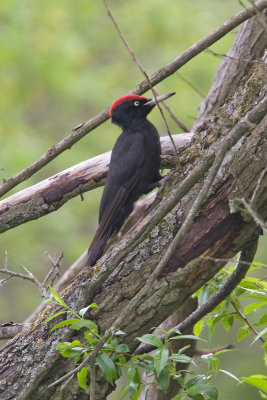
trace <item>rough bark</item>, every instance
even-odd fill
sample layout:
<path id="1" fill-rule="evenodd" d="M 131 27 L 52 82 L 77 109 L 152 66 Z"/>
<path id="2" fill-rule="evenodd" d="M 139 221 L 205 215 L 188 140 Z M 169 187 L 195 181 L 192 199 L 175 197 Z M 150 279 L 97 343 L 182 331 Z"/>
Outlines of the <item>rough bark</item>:
<path id="1" fill-rule="evenodd" d="M 226 99 L 233 94 L 248 69 L 262 56 L 266 48 L 267 34 L 266 29 L 266 25 L 261 24 L 261 18 L 267 17 L 267 9 L 262 14 L 243 23 L 236 37 L 233 45 L 231 49 L 223 59 L 218 68 L 211 88 L 206 98 L 201 104 L 199 108 L 198 118 L 195 126 L 199 125 L 213 113 L 222 105 L 223 105 Z"/>
<path id="2" fill-rule="evenodd" d="M 249 199 L 256 187 L 260 175 L 266 164 L 267 145 L 266 118 L 261 116 L 257 125 L 251 125 L 246 134 L 228 153 L 205 204 L 165 269 L 150 291 L 127 317 L 121 327 L 126 333 L 123 339 L 133 350 L 136 345 L 133 339 L 161 323 L 180 305 L 219 270 L 222 265 L 204 257 L 230 258 L 243 248 L 258 234 L 255 222 L 246 216 L 245 220 L 238 212 L 232 213 L 228 203 L 236 197 Z M 116 255 L 126 249 L 129 242 L 145 224 L 149 224 L 150 218 L 158 212 L 167 199 L 171 197 L 180 183 L 181 178 L 176 171 L 169 173 L 169 178 L 145 218 L 133 228 L 115 245 L 110 248 L 94 269 L 84 269 L 77 277 L 63 292 L 63 298 L 75 311 L 94 301 L 101 307 L 91 312 L 91 317 L 99 326 L 102 333 L 112 325 L 118 314 L 129 302 L 149 278 L 193 203 L 202 185 L 202 180 L 155 226 L 144 241 L 128 254 L 107 279 L 95 287 L 98 274 L 102 271 L 107 271 Z M 57 310 L 54 306 L 48 305 L 29 326 L 5 346 L 0 353 L 0 397 L 6 399 L 73 399 L 76 395 L 81 400 L 89 398 L 87 392 L 81 390 L 73 383 L 62 390 L 60 386 L 47 389 L 48 385 L 73 368 L 72 361 L 68 362 L 59 356 L 55 348 L 59 341 L 64 341 L 78 336 L 65 327 L 49 334 L 52 324 L 43 325 L 44 320 Z M 230 99 L 208 120 L 197 129 L 193 145 L 182 153 L 182 159 L 192 162 L 192 168 L 202 162 L 204 157 L 217 149 L 220 143 L 228 139 L 228 134 L 232 127 L 266 96 L 263 86 L 264 76 L 264 67 L 260 60 L 247 74 Z M 260 185 L 260 190 L 254 201 L 255 210 L 262 221 L 267 219 L 267 178 L 265 174 Z M 97 375 L 97 399 L 105 399 L 112 388 Z"/>

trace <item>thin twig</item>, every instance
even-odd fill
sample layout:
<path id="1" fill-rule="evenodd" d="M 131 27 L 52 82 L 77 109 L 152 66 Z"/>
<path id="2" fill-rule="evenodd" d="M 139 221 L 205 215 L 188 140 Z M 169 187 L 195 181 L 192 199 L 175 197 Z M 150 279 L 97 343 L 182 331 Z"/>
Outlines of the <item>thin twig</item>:
<path id="1" fill-rule="evenodd" d="M 109 107 L 104 110 L 88 121 L 79 125 L 78 127 L 74 128 L 71 134 L 52 147 L 36 161 L 11 178 L 5 179 L 3 184 L 0 188 L 0 198 L 2 196 L 16 186 L 33 175 L 60 154 L 66 150 L 71 148 L 76 142 L 107 120 L 108 118 Z M 149 77 L 150 82 L 154 86 L 171 75 L 197 55 L 216 42 L 249 18 L 257 13 L 253 6 L 245 10 L 241 11 L 226 21 L 214 31 L 196 43 L 167 65 L 163 67 Z M 128 93 L 142 94 L 151 88 L 146 80 L 138 85 Z M 267 0 L 259 0 L 256 4 L 258 10 L 261 11 L 267 7 Z"/>
<path id="2" fill-rule="evenodd" d="M 107 3 L 107 0 L 103 0 L 105 6 L 108 14 L 120 37 L 123 43 L 128 51 L 132 57 L 133 60 L 137 65 L 142 74 L 144 75 L 156 100 L 156 104 L 159 110 L 167 130 L 167 132 L 172 142 L 173 147 L 175 152 L 175 156 L 177 161 L 177 165 L 178 166 L 184 177 L 185 176 L 181 163 L 176 147 L 171 134 L 165 117 L 161 107 L 157 99 L 157 93 L 154 88 L 146 71 L 142 65 L 142 64 L 138 58 L 135 54 L 132 48 L 128 42 L 125 36 L 121 30 L 110 9 Z"/>
<path id="3" fill-rule="evenodd" d="M 8 279 L 15 277 L 18 278 L 28 280 L 34 283 L 38 288 L 43 298 L 47 298 L 49 296 L 47 292 L 48 287 L 52 284 L 57 276 L 57 271 L 59 267 L 59 264 L 63 256 L 63 252 L 55 262 L 50 255 L 51 261 L 53 260 L 52 267 L 45 278 L 43 282 L 44 283 L 39 282 L 39 281 L 36 276 L 35 277 L 29 269 L 22 265 L 19 267 L 26 273 L 24 274 L 19 273 L 9 270 L 7 266 L 8 259 L 7 254 L 7 250 L 5 250 L 4 268 L 0 269 L 0 273 L 7 275 L 8 275 Z M 7 279 L 4 279 L 0 281 L 0 285 L 4 283 Z"/>
<path id="4" fill-rule="evenodd" d="M 231 302 L 231 303 L 234 308 L 239 316 L 243 319 L 246 324 L 255 335 L 258 336 L 259 333 L 258 332 L 255 328 L 250 322 L 244 314 L 243 314 L 234 301 Z M 259 340 L 263 343 L 265 343 L 265 340 L 261 337 L 259 337 Z"/>
<path id="5" fill-rule="evenodd" d="M 201 90 L 190 81 L 183 76 L 179 73 L 177 71 L 176 75 L 183 81 L 188 85 L 198 94 L 199 94 L 202 99 L 204 99 L 206 96 Z"/>
<path id="6" fill-rule="evenodd" d="M 9 276 L 9 278 L 14 277 L 31 281 L 32 282 L 37 286 L 40 292 L 42 297 L 46 297 L 46 293 L 45 289 L 35 276 L 24 266 L 20 266 L 22 270 L 26 273 L 24 274 L 19 273 L 9 270 L 7 266 L 8 259 L 7 254 L 7 250 L 5 250 L 5 254 L 4 267 L 3 269 L 0 269 L 0 273 L 4 274 Z"/>
<path id="7" fill-rule="evenodd" d="M 218 306 L 239 284 L 245 276 L 250 267 L 252 261 L 253 261 L 257 248 L 258 238 L 246 248 L 247 249 L 242 250 L 238 263 L 234 271 L 221 288 L 206 302 L 196 310 L 183 321 L 173 328 L 172 330 L 176 329 L 182 332 L 191 327 Z M 147 353 L 155 349 L 153 346 L 146 344 L 142 344 L 135 352 L 135 354 L 140 354 Z M 162 335 L 158 337 L 164 341 L 165 337 L 166 336 Z M 168 337 L 172 337 L 176 335 L 175 331 Z"/>
<path id="8" fill-rule="evenodd" d="M 162 103 L 162 104 L 169 113 L 170 116 L 177 124 L 183 131 L 184 132 L 188 132 L 190 131 L 179 119 L 172 110 L 167 104 L 164 100 Z M 159 92 L 155 89 L 157 88 L 153 88 L 154 94 L 155 96 L 159 95 Z M 176 149 L 176 144 L 175 147 Z"/>
<path id="9" fill-rule="evenodd" d="M 212 54 L 213 56 L 222 58 L 224 57 L 231 60 L 241 62 L 254 63 L 258 63 L 261 61 L 257 60 L 250 59 L 244 58 L 238 58 L 230 56 L 227 54 L 221 54 L 214 51 L 210 49 L 206 49 L 205 52 Z"/>
<path id="10" fill-rule="evenodd" d="M 65 381 L 63 385 L 62 383 L 61 390 L 62 392 L 68 385 L 74 377 L 74 375 L 71 375 L 66 381 L 66 383 Z"/>
<path id="11" fill-rule="evenodd" d="M 242 205 L 243 205 L 245 209 L 245 213 L 249 214 L 249 216 L 253 219 L 255 223 L 259 226 L 265 231 L 267 230 L 267 226 L 264 222 L 256 213 L 251 206 L 252 205 L 248 203 L 245 198 L 236 198 L 231 201 L 231 205 L 233 206 L 236 211 L 242 211 L 242 207 L 239 206 Z"/>
<path id="12" fill-rule="evenodd" d="M 231 349 L 235 346 L 232 344 L 227 344 L 229 345 L 224 345 L 216 347 L 217 348 L 205 349 L 201 349 L 195 348 L 193 351 L 193 356 L 199 356 L 206 355 L 211 353 L 214 354 L 220 351 L 225 350 Z"/>
<path id="13" fill-rule="evenodd" d="M 90 400 L 95 400 L 95 391 L 96 383 L 95 370 L 95 366 L 94 359 L 90 364 Z"/>
<path id="14" fill-rule="evenodd" d="M 252 196 L 251 200 L 250 201 L 251 207 L 255 206 L 254 205 L 254 203 L 259 192 L 261 183 L 265 174 L 267 173 L 267 167 L 265 167 L 265 168 L 262 172 L 257 182 L 257 184 Z"/>
<path id="15" fill-rule="evenodd" d="M 48 289 L 49 286 L 53 286 L 55 280 L 59 278 L 60 274 L 60 264 L 63 257 L 63 252 L 59 255 L 57 259 L 53 259 L 49 253 L 47 252 L 45 252 L 46 255 L 50 261 L 52 265 L 52 267 L 44 279 L 42 283 L 43 287 L 45 287 Z"/>
<path id="16" fill-rule="evenodd" d="M 263 220 L 259 217 L 254 209 L 256 199 L 260 191 L 262 181 L 267 171 L 267 167 L 265 167 L 265 168 L 262 172 L 257 182 L 257 184 L 254 190 L 250 201 L 248 201 L 244 198 L 235 198 L 231 201 L 231 205 L 233 208 L 233 212 L 240 211 L 244 211 L 241 206 L 241 205 L 245 208 L 245 212 L 250 215 L 250 216 L 255 222 L 258 226 L 259 226 L 265 231 L 267 230 L 267 226 Z"/>
<path id="17" fill-rule="evenodd" d="M 225 263 L 225 264 L 229 263 L 233 263 L 236 261 L 232 259 L 218 258 L 206 256 L 205 256 L 201 258 L 203 259 L 210 260 L 216 262 Z M 244 261 L 242 261 L 243 264 L 246 265 L 248 265 L 254 267 L 258 267 L 259 265 L 258 263 L 252 263 Z M 267 267 L 267 265 L 262 263 L 260 263 L 261 268 L 262 267 Z M 239 259 L 239 262 L 241 262 L 241 261 Z"/>

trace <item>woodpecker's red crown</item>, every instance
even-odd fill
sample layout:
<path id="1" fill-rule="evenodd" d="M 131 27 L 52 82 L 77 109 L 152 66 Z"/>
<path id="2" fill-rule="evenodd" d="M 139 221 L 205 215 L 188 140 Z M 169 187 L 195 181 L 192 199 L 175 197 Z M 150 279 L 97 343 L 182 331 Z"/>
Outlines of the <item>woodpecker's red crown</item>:
<path id="1" fill-rule="evenodd" d="M 125 95 L 121 97 L 114 102 L 113 103 L 110 108 L 109 115 L 111 118 L 113 112 L 118 106 L 124 102 L 129 101 L 131 101 L 135 99 L 138 100 L 148 100 L 145 97 L 137 95 Z"/>

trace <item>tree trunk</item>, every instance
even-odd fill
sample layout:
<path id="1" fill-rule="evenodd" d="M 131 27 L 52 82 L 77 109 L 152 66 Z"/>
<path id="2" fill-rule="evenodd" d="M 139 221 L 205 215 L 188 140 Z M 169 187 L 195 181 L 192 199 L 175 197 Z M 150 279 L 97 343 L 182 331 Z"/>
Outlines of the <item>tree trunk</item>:
<path id="1" fill-rule="evenodd" d="M 206 98 L 201 104 L 199 108 L 198 118 L 195 124 L 195 129 L 223 105 L 228 97 L 233 94 L 243 78 L 245 74 L 262 55 L 266 46 L 266 33 L 263 25 L 259 23 L 258 18 L 252 18 L 244 23 L 237 34 L 232 48 L 222 60 L 219 66 L 214 79 L 213 84 Z M 178 325 L 181 320 L 181 314 L 184 319 L 192 313 L 192 307 L 194 304 L 194 298 L 189 298 L 185 304 L 180 307 L 165 321 L 161 325 L 162 329 L 169 330 Z M 172 398 L 175 394 L 179 393 L 180 387 L 176 381 L 171 380 L 168 390 L 166 394 L 157 388 L 156 383 L 152 386 L 146 399 L 149 400 L 167 400 Z M 174 341 L 170 343 L 176 348 L 171 350 L 176 352 L 185 345 L 191 344 L 191 356 L 195 343 L 181 343 L 181 341 Z M 141 400 L 145 399 L 145 390 L 140 399 Z M 189 365 L 184 365 L 182 369 L 186 369 Z M 187 332 L 185 333 L 192 333 L 192 329 Z M 266 17 L 267 11 L 263 12 Z"/>
<path id="2" fill-rule="evenodd" d="M 231 258 L 258 235 L 258 228 L 254 220 L 243 209 L 240 213 L 234 199 L 239 198 L 250 199 L 254 192 L 253 210 L 261 220 L 265 221 L 267 217 L 267 173 L 259 180 L 266 165 L 267 144 L 266 125 L 266 94 L 263 88 L 264 75 L 266 68 L 259 57 L 257 61 L 248 67 L 243 78 L 230 98 L 207 120 L 198 126 L 192 146 L 181 153 L 181 158 L 186 167 L 186 176 L 207 164 L 211 165 L 222 143 L 230 143 L 233 131 L 238 128 L 240 138 L 235 145 L 229 149 L 210 192 L 201 210 L 195 218 L 193 224 L 177 247 L 166 267 L 151 289 L 127 316 L 119 328 L 126 332 L 123 338 L 133 352 L 137 344 L 133 339 L 145 333 L 165 320 L 197 290 L 220 270 L 224 263 L 215 262 L 212 258 Z M 192 174 L 196 182 L 166 214 L 167 206 L 186 180 L 176 171 L 171 171 L 156 199 L 144 218 L 140 221 L 117 243 L 110 248 L 93 269 L 84 269 L 77 277 L 62 293 L 64 301 L 73 309 L 78 310 L 93 302 L 98 303 L 99 309 L 93 309 L 90 316 L 98 325 L 102 333 L 112 325 L 118 315 L 149 279 L 190 210 L 207 176 Z M 60 341 L 68 341 L 78 337 L 82 340 L 82 335 L 64 327 L 51 333 L 48 333 L 55 322 L 43 325 L 44 320 L 59 310 L 54 305 L 47 305 L 31 324 L 4 347 L 0 354 L 0 398 L 11 399 L 57 400 L 88 399 L 90 395 L 86 391 L 79 389 L 74 378 L 63 390 L 60 386 L 48 388 L 49 385 L 73 368 L 73 360 L 67 361 L 60 356 L 55 348 Z M 102 379 L 98 371 L 97 377 L 96 399 L 106 399 L 107 395 L 113 388 Z M 240 120 L 250 114 L 250 122 Z M 150 225 L 158 216 L 159 220 L 156 225 Z M 143 241 L 141 235 L 145 229 L 147 233 Z M 65 318 L 60 315 L 57 322 Z"/>

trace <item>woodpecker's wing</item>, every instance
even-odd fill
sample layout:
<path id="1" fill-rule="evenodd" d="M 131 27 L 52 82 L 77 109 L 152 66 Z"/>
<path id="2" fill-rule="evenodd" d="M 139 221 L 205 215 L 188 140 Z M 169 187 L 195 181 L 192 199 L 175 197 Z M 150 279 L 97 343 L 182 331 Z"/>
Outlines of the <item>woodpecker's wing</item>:
<path id="1" fill-rule="evenodd" d="M 119 229 L 122 224 L 129 214 L 122 218 L 118 218 L 121 211 L 124 208 L 126 199 L 128 198 L 128 191 L 129 187 L 121 186 L 117 191 L 114 197 L 110 201 L 107 206 L 104 210 L 101 217 L 100 223 L 92 243 L 97 241 L 109 231 L 108 238 Z M 137 172 L 133 178 L 133 188 L 134 186 L 134 181 L 137 181 Z"/>
<path id="2" fill-rule="evenodd" d="M 131 201 L 132 193 L 140 180 L 145 157 L 144 142 L 143 138 L 141 134 L 136 134 L 132 137 L 123 136 L 123 133 L 118 139 L 113 149 L 111 159 L 109 172 L 107 182 L 105 186 L 100 206 L 99 217 L 99 222 L 103 229 L 113 223 L 115 218 L 120 214 L 122 219 L 125 219 L 129 214 L 126 207 L 130 207 Z M 126 216 L 122 215 L 126 212 Z"/>
<path id="3" fill-rule="evenodd" d="M 94 265 L 97 260 L 102 254 L 108 240 L 112 234 L 118 231 L 132 210 L 133 201 L 129 199 L 129 195 L 136 185 L 140 175 L 140 171 L 138 167 L 125 183 L 119 186 L 118 184 L 110 185 L 106 184 L 104 192 L 102 197 L 100 210 L 102 211 L 100 215 L 100 222 L 94 238 L 88 250 L 89 258 L 88 256 L 87 265 Z M 112 179 L 108 181 L 112 183 Z"/>
<path id="4" fill-rule="evenodd" d="M 94 238 L 88 250 L 88 254 L 87 265 L 94 265 L 97 260 L 102 254 L 106 244 L 110 236 L 119 230 L 130 213 L 135 198 L 133 194 L 140 179 L 145 155 L 143 135 L 137 133 L 130 137 L 126 135 L 121 134 L 114 146 L 112 153 L 108 177 L 101 200 L 99 215 L 99 225 Z"/>

